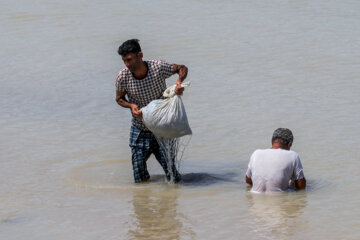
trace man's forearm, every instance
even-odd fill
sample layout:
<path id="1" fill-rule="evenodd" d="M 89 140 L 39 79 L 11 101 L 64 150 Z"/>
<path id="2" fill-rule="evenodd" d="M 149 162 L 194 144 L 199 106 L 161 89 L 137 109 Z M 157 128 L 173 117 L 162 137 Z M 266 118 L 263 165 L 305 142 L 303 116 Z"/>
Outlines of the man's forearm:
<path id="1" fill-rule="evenodd" d="M 117 90 L 116 92 L 116 96 L 115 101 L 121 106 L 125 108 L 132 108 L 132 105 L 134 104 L 129 103 L 126 99 L 126 95 L 127 93 L 123 91 L 124 92 L 120 91 Z"/>
<path id="2" fill-rule="evenodd" d="M 126 100 L 126 99 L 118 97 L 117 96 L 116 101 L 120 106 L 121 106 L 125 108 L 131 108 L 131 106 L 132 104 L 127 101 Z"/>

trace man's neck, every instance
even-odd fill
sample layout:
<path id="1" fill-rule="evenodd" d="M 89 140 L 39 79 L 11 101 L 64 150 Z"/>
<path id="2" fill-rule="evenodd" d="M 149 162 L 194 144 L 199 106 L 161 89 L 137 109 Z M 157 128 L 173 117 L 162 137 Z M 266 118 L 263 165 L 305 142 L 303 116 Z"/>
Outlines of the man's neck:
<path id="1" fill-rule="evenodd" d="M 146 64 L 143 60 L 141 65 L 140 65 L 138 69 L 133 72 L 132 73 L 135 78 L 140 80 L 141 79 L 145 78 L 147 74 L 148 70 L 147 64 Z"/>
<path id="2" fill-rule="evenodd" d="M 280 142 L 276 142 L 272 143 L 272 145 L 271 149 L 279 149 L 290 150 L 290 149 L 289 147 L 284 145 L 285 144 L 281 144 Z"/>

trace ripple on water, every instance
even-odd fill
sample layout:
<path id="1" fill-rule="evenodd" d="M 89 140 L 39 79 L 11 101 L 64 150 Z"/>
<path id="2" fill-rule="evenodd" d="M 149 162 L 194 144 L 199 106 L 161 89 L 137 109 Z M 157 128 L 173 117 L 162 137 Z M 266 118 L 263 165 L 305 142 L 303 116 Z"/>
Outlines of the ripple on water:
<path id="1" fill-rule="evenodd" d="M 24 216 L 20 215 L 20 213 L 16 211 L 17 212 L 11 212 L 5 213 L 0 215 L 0 223 L 3 224 L 16 224 L 23 223 L 28 219 Z"/>
<path id="2" fill-rule="evenodd" d="M 132 175 L 127 171 L 123 170 L 130 167 L 127 161 L 115 160 L 106 160 L 108 161 L 103 161 L 86 164 L 82 166 L 74 168 L 67 174 L 66 179 L 69 183 L 77 187 L 99 189 L 120 189 L 133 188 L 134 186 Z M 179 186 L 190 187 L 206 187 L 219 185 L 240 188 L 246 187 L 246 183 L 242 181 L 242 176 L 237 172 L 232 172 L 227 169 L 226 171 L 212 172 L 196 172 L 182 173 L 182 181 Z M 324 179 L 307 179 L 307 192 L 317 192 L 329 188 L 330 182 Z M 150 182 L 147 183 L 152 185 L 156 184 L 159 185 L 168 184 L 165 180 L 164 174 L 152 174 Z"/>
<path id="3" fill-rule="evenodd" d="M 321 179 L 316 179 L 310 178 L 312 179 L 307 179 L 307 183 L 306 190 L 308 192 L 317 192 L 325 190 L 326 192 L 326 189 L 333 189 L 334 187 L 334 183 L 320 178 Z"/>
<path id="4" fill-rule="evenodd" d="M 132 176 L 128 171 L 124 171 L 125 168 L 129 168 L 128 162 L 119 160 L 106 160 L 108 161 L 103 161 L 86 164 L 82 166 L 76 167 L 69 171 L 65 179 L 71 184 L 77 187 L 99 189 L 119 189 L 130 188 L 134 186 Z M 225 172 L 210 173 L 204 172 L 198 172 L 182 173 L 182 181 L 179 185 L 186 186 L 195 186 L 197 187 L 215 185 L 226 185 L 233 186 L 234 184 L 239 185 L 239 174 L 237 173 L 225 171 Z M 149 184 L 168 184 L 165 180 L 164 174 L 152 174 Z"/>
<path id="5" fill-rule="evenodd" d="M 128 187 L 132 184 L 131 180 L 127 174 L 123 174 L 127 171 L 121 171 L 121 169 L 129 167 L 122 161 L 116 160 L 106 160 L 108 161 L 103 161 L 85 164 L 85 165 L 71 169 L 66 176 L 66 180 L 71 184 L 77 187 L 89 188 L 100 189 L 122 189 Z"/>

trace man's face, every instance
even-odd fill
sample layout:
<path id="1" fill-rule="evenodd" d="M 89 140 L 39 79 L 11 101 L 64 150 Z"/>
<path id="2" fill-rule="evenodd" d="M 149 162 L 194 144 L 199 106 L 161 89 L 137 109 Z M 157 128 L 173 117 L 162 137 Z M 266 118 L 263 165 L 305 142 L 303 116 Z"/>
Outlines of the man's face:
<path id="1" fill-rule="evenodd" d="M 124 56 L 122 56 L 122 59 L 126 67 L 132 72 L 136 71 L 141 65 L 142 60 L 142 56 L 141 52 L 137 53 L 130 53 Z"/>

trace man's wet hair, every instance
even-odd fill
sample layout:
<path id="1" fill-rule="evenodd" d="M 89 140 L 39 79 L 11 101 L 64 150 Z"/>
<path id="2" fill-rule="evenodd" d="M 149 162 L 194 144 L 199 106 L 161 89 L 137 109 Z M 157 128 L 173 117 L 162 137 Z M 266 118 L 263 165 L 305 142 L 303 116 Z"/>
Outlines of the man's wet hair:
<path id="1" fill-rule="evenodd" d="M 130 53 L 137 53 L 141 51 L 141 46 L 140 48 L 139 40 L 137 39 L 130 39 L 121 44 L 119 48 L 118 49 L 118 54 L 122 56 L 124 56 Z"/>
<path id="2" fill-rule="evenodd" d="M 277 141 L 284 145 L 288 145 L 291 142 L 293 142 L 294 138 L 292 133 L 290 129 L 284 128 L 279 128 L 275 130 L 272 137 L 272 142 L 273 144 L 276 140 Z"/>

